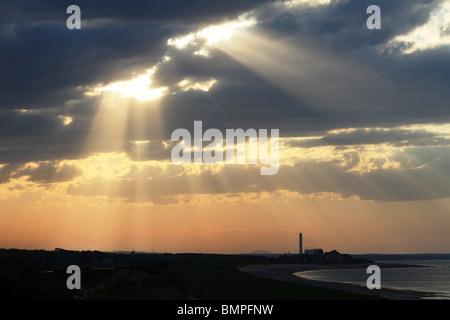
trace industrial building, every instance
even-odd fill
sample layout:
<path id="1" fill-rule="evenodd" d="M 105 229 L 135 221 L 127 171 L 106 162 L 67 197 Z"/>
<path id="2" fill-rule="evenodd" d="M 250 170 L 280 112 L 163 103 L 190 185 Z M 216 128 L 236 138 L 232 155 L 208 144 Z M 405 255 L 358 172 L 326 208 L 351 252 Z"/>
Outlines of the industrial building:
<path id="1" fill-rule="evenodd" d="M 320 248 L 310 248 L 303 250 L 303 237 L 302 233 L 299 233 L 299 249 L 297 255 L 289 255 L 289 257 L 286 255 L 280 259 L 287 260 L 291 263 L 334 263 L 347 261 L 352 260 L 350 256 L 346 254 L 342 254 L 335 250 L 329 252 L 325 252 Z"/>

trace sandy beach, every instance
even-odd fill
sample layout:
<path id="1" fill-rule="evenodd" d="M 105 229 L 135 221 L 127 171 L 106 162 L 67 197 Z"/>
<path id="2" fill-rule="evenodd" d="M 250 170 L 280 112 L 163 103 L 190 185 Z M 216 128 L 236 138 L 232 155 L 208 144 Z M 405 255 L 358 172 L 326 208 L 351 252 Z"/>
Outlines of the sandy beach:
<path id="1" fill-rule="evenodd" d="M 294 273 L 311 270 L 335 268 L 367 268 L 368 265 L 331 265 L 309 264 L 273 264 L 269 265 L 250 265 L 238 268 L 239 270 L 255 276 L 296 283 L 301 283 L 307 285 L 348 291 L 359 294 L 374 295 L 384 298 L 394 300 L 419 300 L 433 297 L 432 294 L 420 292 L 403 290 L 396 290 L 385 288 L 370 290 L 366 287 L 351 284 L 331 282 L 319 281 L 307 279 L 294 275 Z M 393 266 L 393 265 L 387 263 L 384 267 Z M 382 268 L 383 268 L 383 265 L 377 264 Z"/>

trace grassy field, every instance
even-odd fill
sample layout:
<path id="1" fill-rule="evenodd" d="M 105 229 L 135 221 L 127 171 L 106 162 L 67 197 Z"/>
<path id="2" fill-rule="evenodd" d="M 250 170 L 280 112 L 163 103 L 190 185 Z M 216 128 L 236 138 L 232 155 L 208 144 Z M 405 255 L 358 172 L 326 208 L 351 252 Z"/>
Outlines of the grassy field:
<path id="1" fill-rule="evenodd" d="M 197 263 L 185 264 L 171 265 L 169 269 L 173 271 L 177 276 L 182 287 L 192 297 L 199 299 L 211 299 L 215 300 L 228 299 L 239 299 L 281 300 L 332 299 L 346 300 L 355 299 L 377 299 L 372 296 L 361 295 L 343 291 L 309 286 L 301 284 L 284 282 L 265 278 L 256 277 L 240 271 L 233 264 Z"/>
<path id="2" fill-rule="evenodd" d="M 83 268 L 81 274 L 82 290 L 68 290 L 66 286 L 67 275 L 64 269 L 59 268 L 49 272 L 43 272 L 34 268 L 16 268 L 0 272 L 0 299 L 51 300 L 70 300 L 74 299 L 89 300 L 127 300 L 131 299 L 140 300 L 183 300 L 188 299 L 211 300 L 294 300 L 317 299 L 325 300 L 332 299 L 346 300 L 355 299 L 376 299 L 372 296 L 360 295 L 343 291 L 309 286 L 301 284 L 284 282 L 250 275 L 237 269 L 238 263 L 232 262 L 183 262 L 179 263 L 156 264 L 151 266 L 133 266 L 113 268 Z"/>

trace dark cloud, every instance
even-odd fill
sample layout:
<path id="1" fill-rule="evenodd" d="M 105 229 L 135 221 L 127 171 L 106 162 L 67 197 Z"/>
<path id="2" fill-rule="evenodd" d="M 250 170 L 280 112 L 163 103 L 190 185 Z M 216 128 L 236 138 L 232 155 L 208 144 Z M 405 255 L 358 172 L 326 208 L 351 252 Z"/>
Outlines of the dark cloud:
<path id="1" fill-rule="evenodd" d="M 50 112 L 38 112 L 16 111 L 10 112 L 2 112 L 0 118 L 0 134 L 13 136 L 22 135 L 38 135 L 53 134 L 62 130 L 64 126 L 63 121 L 58 115 Z"/>
<path id="2" fill-rule="evenodd" d="M 67 159 L 78 159 L 89 155 L 86 150 L 85 145 L 86 135 L 74 133 L 64 133 L 59 134 L 37 135 L 25 135 L 3 138 L 0 141 L 0 163 L 12 163 L 21 164 L 29 162 L 44 161 L 49 161 Z"/>
<path id="3" fill-rule="evenodd" d="M 64 113 L 57 112 L 66 110 L 46 110 L 20 111 L 16 111 L 6 111 L 0 112 L 0 163 L 13 163 L 22 164 L 28 162 L 48 161 L 68 159 L 78 159 L 87 155 L 86 144 L 92 120 L 92 113 L 87 117 L 81 114 L 74 114 L 69 116 L 72 122 L 67 125 L 64 122 Z"/>
<path id="4" fill-rule="evenodd" d="M 322 146 L 344 146 L 367 145 L 373 145 L 387 143 L 396 146 L 431 146 L 448 145 L 450 141 L 436 133 L 423 130 L 417 130 L 415 131 L 403 129 L 356 129 L 348 132 L 328 133 L 320 138 L 314 138 L 302 140 L 290 140 L 286 141 L 286 145 L 292 147 L 299 147 L 306 148 Z"/>
<path id="5" fill-rule="evenodd" d="M 17 170 L 20 166 L 16 164 L 7 164 L 0 167 L 0 184 L 9 182 L 9 181 L 11 178 L 11 176 L 15 170 Z"/>
<path id="6" fill-rule="evenodd" d="M 333 1 L 328 5 L 316 7 L 312 7 L 305 5 L 300 5 L 293 8 L 278 6 L 274 11 L 272 7 L 263 7 L 260 12 L 261 18 L 267 28 L 278 31 L 283 34 L 296 34 L 300 36 L 314 37 L 325 46 L 330 46 L 334 49 L 342 50 L 346 49 L 353 50 L 364 47 L 370 47 L 385 43 L 397 35 L 406 33 L 428 21 L 430 13 L 442 0 L 417 0 L 413 1 L 405 0 L 392 1 L 386 0 L 367 1 L 355 0 Z M 382 18 L 382 28 L 376 31 L 370 30 L 366 27 L 366 22 L 369 15 L 365 10 L 371 5 L 377 5 L 381 8 Z"/>
<path id="7" fill-rule="evenodd" d="M 101 0 L 97 1 L 79 0 L 75 4 L 80 7 L 83 19 L 108 19 L 110 23 L 117 24 L 121 22 L 132 23 L 146 22 L 200 24 L 222 21 L 227 18 L 231 18 L 243 11 L 249 10 L 255 6 L 271 1 L 259 0 L 225 1 L 217 0 L 155 0 L 149 1 L 131 0 L 127 1 L 121 0 Z M 65 23 L 67 18 L 66 8 L 75 2 L 71 1 L 65 1 L 52 0 L 42 1 L 24 0 L 19 2 L 2 1 L 2 10 L 0 18 L 5 23 L 25 23 L 56 22 Z"/>
<path id="8" fill-rule="evenodd" d="M 124 76 L 130 77 L 132 71 L 136 71 L 137 67 L 142 69 L 156 63 L 163 53 L 169 32 L 164 27 L 148 25 L 116 27 L 112 26 L 99 29 L 84 29 L 77 31 L 70 31 L 64 26 L 44 24 L 36 26 L 20 25 L 15 28 L 15 34 L 16 40 L 0 45 L 1 61 L 2 66 L 0 73 L 0 107 L 4 109 L 29 108 L 53 108 L 62 106 L 69 101 L 78 99 L 83 97 L 85 87 L 111 81 L 116 77 Z"/>
<path id="9" fill-rule="evenodd" d="M 43 163 L 39 163 L 37 167 L 27 168 L 22 169 L 15 172 L 10 178 L 18 178 L 24 176 L 28 176 L 28 181 L 36 182 L 41 184 L 61 182 L 70 181 L 82 173 L 78 168 L 67 164 L 60 166 L 58 163 L 44 162 Z"/>
<path id="10" fill-rule="evenodd" d="M 29 166 L 23 166 L 16 164 L 11 164 L 5 165 L 0 168 L 0 183 L 7 183 L 11 179 L 15 179 L 26 176 L 28 181 L 35 182 L 42 184 L 70 181 L 81 174 L 80 170 L 74 166 L 65 164 L 61 165 L 57 162 L 44 162 L 38 163 L 31 167 Z"/>

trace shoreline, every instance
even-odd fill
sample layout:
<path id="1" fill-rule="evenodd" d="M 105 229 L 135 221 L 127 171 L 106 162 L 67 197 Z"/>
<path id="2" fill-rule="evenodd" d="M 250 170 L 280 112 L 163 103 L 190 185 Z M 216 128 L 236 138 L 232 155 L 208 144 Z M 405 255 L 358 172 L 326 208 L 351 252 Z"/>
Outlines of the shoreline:
<path id="1" fill-rule="evenodd" d="M 237 268 L 241 271 L 255 276 L 293 283 L 298 283 L 311 286 L 347 291 L 359 294 L 376 296 L 391 300 L 417 300 L 428 299 L 436 297 L 435 294 L 416 291 L 385 288 L 371 290 L 363 286 L 352 284 L 337 282 L 332 282 L 308 279 L 303 277 L 294 275 L 294 273 L 299 273 L 304 271 L 326 269 L 335 269 L 366 268 L 371 264 L 345 265 L 297 264 L 272 264 L 268 265 L 249 265 Z M 411 266 L 388 263 L 384 264 L 378 264 L 380 268 L 391 267 L 409 267 Z"/>

